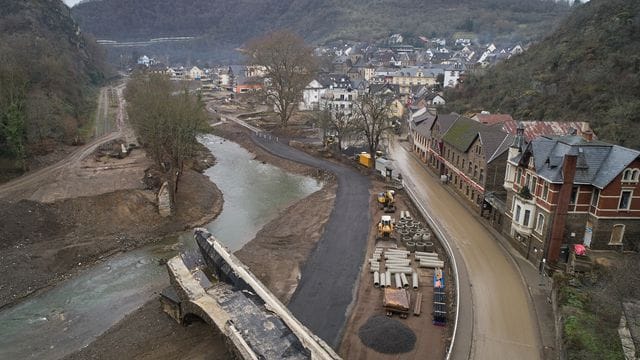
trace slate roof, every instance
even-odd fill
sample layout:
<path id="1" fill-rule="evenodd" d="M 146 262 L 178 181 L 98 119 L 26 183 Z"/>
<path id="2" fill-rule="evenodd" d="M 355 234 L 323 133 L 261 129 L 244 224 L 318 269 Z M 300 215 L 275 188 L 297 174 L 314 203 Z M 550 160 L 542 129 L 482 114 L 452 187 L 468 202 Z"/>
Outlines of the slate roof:
<path id="1" fill-rule="evenodd" d="M 446 133 L 449 129 L 461 115 L 454 113 L 450 113 L 452 114 L 438 114 L 437 118 L 434 124 L 437 122 L 440 126 L 440 133 L 442 134 Z M 432 130 L 433 126 L 433 124 L 431 128 Z"/>
<path id="2" fill-rule="evenodd" d="M 502 130 L 501 124 L 491 125 L 485 125 L 469 118 L 459 116 L 443 136 L 443 141 L 450 145 L 459 151 L 466 153 L 477 137 L 479 137 L 482 144 L 482 149 L 489 164 L 501 154 L 509 148 L 511 136 Z"/>
<path id="3" fill-rule="evenodd" d="M 640 156 L 640 152 L 627 148 L 598 141 L 586 141 L 580 136 L 571 135 L 567 136 L 541 136 L 531 141 L 521 155 L 516 156 L 513 160 L 519 161 L 533 155 L 536 173 L 541 177 L 553 183 L 563 183 L 562 168 L 565 154 L 577 154 L 577 163 L 574 184 L 592 185 L 601 189 L 605 187 L 633 161 Z"/>

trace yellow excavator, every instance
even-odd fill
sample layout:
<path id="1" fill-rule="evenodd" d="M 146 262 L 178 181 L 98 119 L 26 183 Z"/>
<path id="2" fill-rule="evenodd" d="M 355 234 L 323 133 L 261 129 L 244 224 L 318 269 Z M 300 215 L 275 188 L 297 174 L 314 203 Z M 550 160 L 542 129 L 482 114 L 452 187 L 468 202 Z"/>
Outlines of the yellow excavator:
<path id="1" fill-rule="evenodd" d="M 395 204 L 395 200 L 394 198 L 395 194 L 395 190 L 386 190 L 386 191 L 379 193 L 377 197 L 377 200 L 380 207 L 385 213 L 393 213 L 396 211 Z"/>
<path id="2" fill-rule="evenodd" d="M 380 240 L 384 239 L 385 240 L 393 240 L 392 233 L 394 229 L 394 224 L 392 219 L 391 216 L 387 215 L 383 215 L 381 218 L 380 222 L 378 224 L 378 239 Z"/>

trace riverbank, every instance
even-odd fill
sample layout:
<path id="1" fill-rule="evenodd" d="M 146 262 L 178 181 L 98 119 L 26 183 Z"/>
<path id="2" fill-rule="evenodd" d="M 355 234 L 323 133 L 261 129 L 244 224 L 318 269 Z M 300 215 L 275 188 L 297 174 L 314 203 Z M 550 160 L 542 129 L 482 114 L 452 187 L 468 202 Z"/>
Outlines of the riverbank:
<path id="1" fill-rule="evenodd" d="M 321 178 L 326 183 L 323 188 L 306 198 L 292 204 L 280 213 L 278 217 L 263 227 L 249 243 L 235 253 L 250 269 L 285 305 L 298 284 L 300 270 L 322 234 L 324 226 L 333 208 L 333 201 L 335 197 L 336 183 L 331 175 L 322 173 L 313 168 L 273 156 L 254 144 L 246 132 L 241 128 L 230 124 L 216 128 L 216 134 L 229 140 L 236 142 L 253 154 L 256 160 L 269 163 L 290 172 Z M 69 360 L 76 359 L 99 358 L 112 359 L 125 358 L 155 359 L 166 360 L 180 358 L 188 359 L 192 358 L 225 359 L 230 358 L 220 336 L 210 327 L 202 323 L 195 323 L 186 327 L 179 325 L 167 315 L 161 311 L 158 298 L 154 296 L 143 307 L 129 315 L 85 348 L 65 358 Z"/>
<path id="2" fill-rule="evenodd" d="M 0 309 L 45 290 L 116 253 L 130 250 L 157 241 L 181 231 L 209 222 L 221 212 L 223 200 L 221 192 L 206 176 L 189 169 L 181 178 L 180 194 L 176 202 L 177 216 L 163 218 L 157 213 L 155 192 L 149 190 L 135 189 L 121 190 L 94 196 L 68 198 L 50 203 L 22 200 L 16 202 L 0 201 L 0 255 Z"/>

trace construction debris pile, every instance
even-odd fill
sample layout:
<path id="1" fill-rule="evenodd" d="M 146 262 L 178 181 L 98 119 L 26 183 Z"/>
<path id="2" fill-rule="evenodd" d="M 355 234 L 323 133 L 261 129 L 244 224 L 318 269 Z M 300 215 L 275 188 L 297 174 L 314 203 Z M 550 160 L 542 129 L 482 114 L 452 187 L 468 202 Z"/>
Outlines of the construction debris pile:
<path id="1" fill-rule="evenodd" d="M 415 345 L 416 339 L 414 332 L 400 321 L 383 316 L 371 316 L 367 321 L 359 330 L 358 334 L 362 342 L 370 348 L 381 353 L 388 354 L 394 354 L 405 353 L 411 351 Z"/>

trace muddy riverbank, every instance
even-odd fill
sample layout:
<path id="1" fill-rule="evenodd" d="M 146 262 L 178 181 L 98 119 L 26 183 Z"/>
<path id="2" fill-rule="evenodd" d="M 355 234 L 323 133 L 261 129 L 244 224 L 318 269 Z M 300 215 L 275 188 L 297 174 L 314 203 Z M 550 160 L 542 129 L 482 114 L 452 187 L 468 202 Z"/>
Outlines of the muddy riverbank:
<path id="1" fill-rule="evenodd" d="M 240 144 L 255 155 L 257 160 L 272 164 L 294 173 L 321 177 L 325 184 L 323 188 L 304 199 L 294 203 L 280 213 L 278 217 L 266 225 L 257 233 L 256 237 L 235 253 L 285 304 L 295 289 L 299 279 L 300 268 L 308 257 L 321 235 L 325 224 L 333 207 L 336 185 L 332 177 L 318 172 L 312 168 L 280 159 L 265 152 L 254 144 L 243 130 L 230 125 L 218 130 L 217 134 Z M 143 307 L 129 315 L 81 351 L 72 354 L 66 359 L 79 359 L 96 358 L 117 359 L 135 354 L 135 358 L 148 359 L 202 358 L 226 359 L 228 355 L 220 337 L 212 329 L 201 323 L 196 323 L 186 327 L 177 324 L 165 314 L 161 312 L 158 298 L 154 297 Z M 138 323 L 153 325 L 153 331 L 140 331 L 146 328 Z M 116 347 L 121 341 L 125 341 L 121 347 Z"/>
<path id="2" fill-rule="evenodd" d="M 223 201 L 221 192 L 207 177 L 190 169 L 181 177 L 180 194 L 176 202 L 177 216 L 163 218 L 158 215 L 154 191 L 136 189 L 122 190 L 95 196 L 70 198 L 50 203 L 22 200 L 16 202 L 0 201 L 0 260 L 0 308 L 9 305 L 49 288 L 115 253 L 131 250 L 160 240 L 165 237 L 210 221 L 220 213 Z"/>

